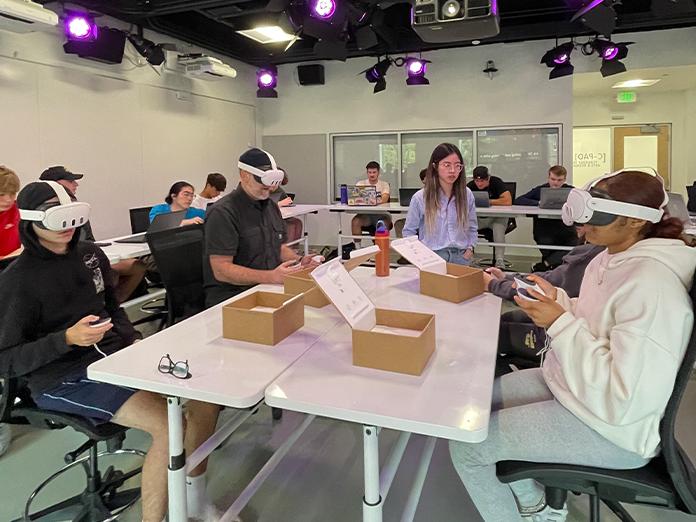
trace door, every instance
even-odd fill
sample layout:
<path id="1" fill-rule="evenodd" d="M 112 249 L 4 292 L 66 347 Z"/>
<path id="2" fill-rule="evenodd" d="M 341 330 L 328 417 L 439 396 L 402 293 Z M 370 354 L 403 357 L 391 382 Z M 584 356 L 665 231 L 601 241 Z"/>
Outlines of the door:
<path id="1" fill-rule="evenodd" d="M 614 171 L 626 168 L 652 167 L 663 177 L 666 187 L 670 188 L 670 125 L 664 124 L 662 125 L 651 125 L 614 127 L 614 144 L 613 167 Z"/>

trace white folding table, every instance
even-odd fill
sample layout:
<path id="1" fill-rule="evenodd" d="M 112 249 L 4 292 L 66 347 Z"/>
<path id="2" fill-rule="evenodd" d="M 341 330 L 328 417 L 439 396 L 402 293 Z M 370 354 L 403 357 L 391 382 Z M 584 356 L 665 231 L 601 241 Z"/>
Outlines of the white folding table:
<path id="1" fill-rule="evenodd" d="M 280 208 L 282 217 L 286 219 L 294 217 L 301 218 L 303 226 L 303 233 L 302 237 L 287 244 L 291 246 L 295 244 L 303 243 L 304 247 L 304 254 L 306 255 L 309 251 L 309 235 L 307 231 L 306 220 L 306 216 L 309 214 L 315 214 L 320 210 L 327 208 L 327 205 L 316 205 L 299 204 Z"/>
<path id="2" fill-rule="evenodd" d="M 330 331 L 313 345 L 299 360 L 271 384 L 265 392 L 266 404 L 285 409 L 363 424 L 365 493 L 363 500 L 363 521 L 374 522 L 382 521 L 382 507 L 411 433 L 421 434 L 429 437 L 402 521 L 413 519 L 434 447 L 435 437 L 475 443 L 483 441 L 487 436 L 498 339 L 501 299 L 487 293 L 458 305 L 419 294 L 418 270 L 411 267 L 398 268 L 389 278 L 375 278 L 373 269 L 361 267 L 352 272 L 378 307 L 433 313 L 436 317 L 437 348 L 421 377 L 352 366 L 351 328 L 344 322 Z M 395 429 L 402 432 L 381 474 L 379 469 L 378 436 L 381 428 Z"/>

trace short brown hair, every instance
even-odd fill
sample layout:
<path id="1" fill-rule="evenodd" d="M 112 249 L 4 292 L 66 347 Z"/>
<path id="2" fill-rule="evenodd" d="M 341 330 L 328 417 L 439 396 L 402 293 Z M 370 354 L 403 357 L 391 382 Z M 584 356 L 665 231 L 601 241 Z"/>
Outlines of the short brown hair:
<path id="1" fill-rule="evenodd" d="M 566 168 L 561 165 L 553 165 L 549 170 L 549 174 L 553 174 L 558 177 L 568 178 L 567 177 L 567 172 Z"/>
<path id="2" fill-rule="evenodd" d="M 14 171 L 3 165 L 0 165 L 0 193 L 7 194 L 15 194 L 19 192 L 20 184 L 19 178 Z"/>

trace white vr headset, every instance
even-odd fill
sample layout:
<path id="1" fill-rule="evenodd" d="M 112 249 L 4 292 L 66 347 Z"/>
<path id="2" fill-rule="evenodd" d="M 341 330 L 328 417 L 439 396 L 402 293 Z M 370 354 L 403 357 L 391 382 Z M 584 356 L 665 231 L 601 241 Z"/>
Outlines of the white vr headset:
<path id="1" fill-rule="evenodd" d="M 659 179 L 663 186 L 664 198 L 660 209 L 653 208 L 640 205 L 612 200 L 609 196 L 592 190 L 598 183 L 628 170 L 637 170 L 635 169 L 624 169 L 600 177 L 590 182 L 581 189 L 575 188 L 571 190 L 565 203 L 562 208 L 562 220 L 565 225 L 570 226 L 577 224 L 587 224 L 601 226 L 607 225 L 614 221 L 617 216 L 629 217 L 648 221 L 652 223 L 660 222 L 669 199 L 664 186 L 664 182 L 654 169 L 646 173 Z"/>
<path id="2" fill-rule="evenodd" d="M 64 187 L 58 183 L 53 181 L 41 181 L 51 186 L 59 199 L 59 203 L 50 204 L 49 208 L 32 210 L 19 209 L 21 219 L 26 221 L 37 222 L 38 226 L 45 229 L 58 232 L 78 227 L 83 225 L 89 221 L 90 205 L 84 202 L 72 202 Z"/>
<path id="3" fill-rule="evenodd" d="M 275 187 L 279 186 L 285 177 L 285 173 L 277 167 L 275 160 L 271 154 L 263 150 L 268 157 L 271 163 L 271 168 L 265 171 L 239 161 L 237 166 L 241 169 L 250 173 L 255 177 L 257 181 L 268 187 Z"/>

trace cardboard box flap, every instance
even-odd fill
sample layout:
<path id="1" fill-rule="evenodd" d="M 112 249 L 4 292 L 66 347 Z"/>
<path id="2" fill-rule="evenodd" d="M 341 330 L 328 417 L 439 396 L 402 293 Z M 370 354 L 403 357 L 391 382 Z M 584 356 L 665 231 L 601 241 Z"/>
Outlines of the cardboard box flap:
<path id="1" fill-rule="evenodd" d="M 447 274 L 447 265 L 444 259 L 426 246 L 415 236 L 411 236 L 391 241 L 391 247 L 420 270 L 434 273 Z"/>
<path id="2" fill-rule="evenodd" d="M 366 294 L 341 263 L 341 259 L 337 258 L 314 269 L 310 274 L 317 284 L 336 307 L 353 329 L 364 330 L 370 330 L 376 326 L 376 314 L 375 307 Z"/>
<path id="3" fill-rule="evenodd" d="M 371 246 L 351 251 L 350 254 L 350 259 L 343 264 L 346 270 L 350 271 L 359 266 L 366 261 L 377 254 L 380 250 L 379 246 L 373 245 Z"/>

